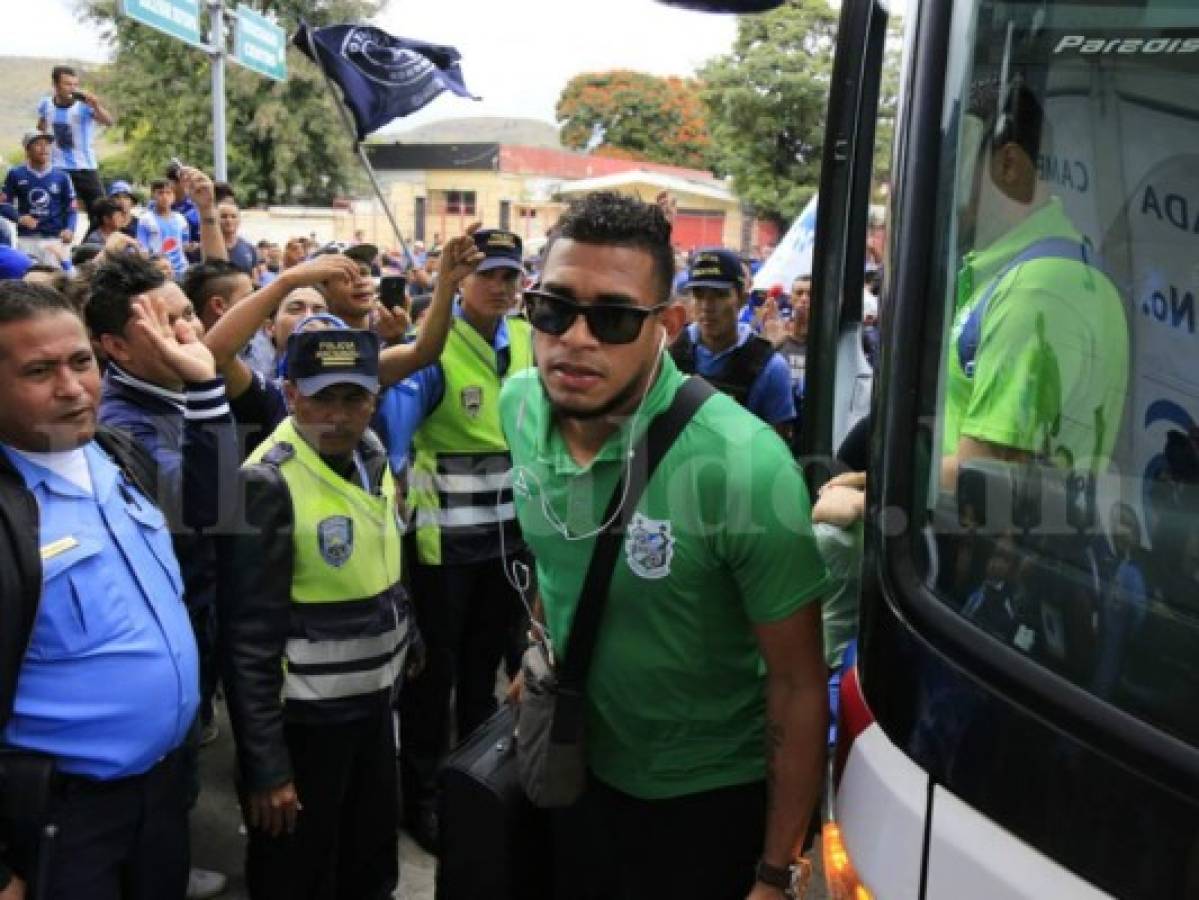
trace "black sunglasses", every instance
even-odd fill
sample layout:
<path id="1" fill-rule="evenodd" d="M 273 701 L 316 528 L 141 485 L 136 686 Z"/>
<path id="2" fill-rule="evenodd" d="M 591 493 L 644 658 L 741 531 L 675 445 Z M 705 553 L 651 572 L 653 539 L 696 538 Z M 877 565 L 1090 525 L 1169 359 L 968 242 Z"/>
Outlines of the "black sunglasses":
<path id="1" fill-rule="evenodd" d="M 640 333 L 647 318 L 667 307 L 670 303 L 660 303 L 650 307 L 615 304 L 580 304 L 562 296 L 537 290 L 527 290 L 523 292 L 529 324 L 535 329 L 556 336 L 566 333 L 581 314 L 586 321 L 587 326 L 596 339 L 606 344 L 626 344 L 635 340 Z"/>

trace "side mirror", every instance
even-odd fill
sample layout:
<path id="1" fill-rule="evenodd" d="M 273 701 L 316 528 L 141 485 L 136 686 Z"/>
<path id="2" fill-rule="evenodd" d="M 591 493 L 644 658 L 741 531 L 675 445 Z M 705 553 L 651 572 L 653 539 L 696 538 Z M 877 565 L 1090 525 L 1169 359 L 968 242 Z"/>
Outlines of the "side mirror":
<path id="1" fill-rule="evenodd" d="M 783 4 L 783 0 L 656 0 L 666 5 L 700 12 L 746 14 L 765 12 L 777 8 Z"/>

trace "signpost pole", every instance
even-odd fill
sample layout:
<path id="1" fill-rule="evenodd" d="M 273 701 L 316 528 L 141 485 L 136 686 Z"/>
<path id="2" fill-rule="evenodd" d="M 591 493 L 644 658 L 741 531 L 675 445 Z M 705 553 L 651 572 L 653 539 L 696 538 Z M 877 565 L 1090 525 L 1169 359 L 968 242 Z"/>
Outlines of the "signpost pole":
<path id="1" fill-rule="evenodd" d="M 225 66 L 224 9 L 223 0 L 209 0 L 210 26 L 210 44 L 208 51 L 211 60 L 212 78 L 214 179 L 218 181 L 227 181 L 226 129 L 225 110 Z"/>

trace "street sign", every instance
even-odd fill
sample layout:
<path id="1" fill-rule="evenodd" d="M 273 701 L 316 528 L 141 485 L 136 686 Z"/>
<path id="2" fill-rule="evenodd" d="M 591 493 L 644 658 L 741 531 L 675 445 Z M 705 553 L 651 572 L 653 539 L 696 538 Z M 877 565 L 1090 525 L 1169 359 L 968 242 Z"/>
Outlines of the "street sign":
<path id="1" fill-rule="evenodd" d="M 287 36 L 285 30 L 259 13 L 244 5 L 238 5 L 236 12 L 233 61 L 262 75 L 280 81 L 285 81 L 287 77 L 286 60 Z"/>
<path id="2" fill-rule="evenodd" d="M 148 26 L 193 45 L 203 47 L 204 43 L 200 29 L 198 0 L 121 0 L 121 10 L 127 16 Z"/>

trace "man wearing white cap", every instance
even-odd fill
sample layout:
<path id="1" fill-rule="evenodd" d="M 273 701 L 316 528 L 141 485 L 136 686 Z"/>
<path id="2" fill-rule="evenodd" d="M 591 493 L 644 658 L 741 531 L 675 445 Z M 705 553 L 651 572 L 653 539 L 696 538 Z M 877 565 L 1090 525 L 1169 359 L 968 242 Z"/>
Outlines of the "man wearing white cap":
<path id="1" fill-rule="evenodd" d="M 18 248 L 42 262 L 56 266 L 61 263 L 62 254 L 54 251 L 63 245 L 69 245 L 73 239 L 76 226 L 75 190 L 67 173 L 52 166 L 50 158 L 54 139 L 51 133 L 35 131 L 24 134 L 23 142 L 27 160 L 25 164 L 12 167 L 6 176 L 3 187 L 3 201 L 15 204 L 18 217 Z"/>

